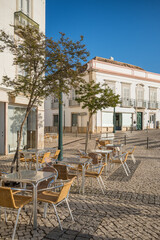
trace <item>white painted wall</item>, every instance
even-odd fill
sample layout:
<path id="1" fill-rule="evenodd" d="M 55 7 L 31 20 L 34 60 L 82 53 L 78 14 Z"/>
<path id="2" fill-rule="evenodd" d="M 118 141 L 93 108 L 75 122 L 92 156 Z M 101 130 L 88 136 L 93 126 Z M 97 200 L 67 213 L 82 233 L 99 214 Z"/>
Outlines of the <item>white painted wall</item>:
<path id="1" fill-rule="evenodd" d="M 15 12 L 20 10 L 19 0 L 0 0 L 0 29 L 4 30 L 6 33 L 11 35 L 16 38 L 17 37 L 14 33 L 14 28 L 10 25 L 14 25 L 14 14 Z M 16 73 L 16 69 L 13 65 L 13 56 L 7 51 L 9 50 L 6 50 L 2 53 L 0 53 L 0 84 L 2 83 L 2 79 L 4 75 L 6 75 L 11 78 L 14 78 Z M 30 3 L 33 8 L 32 9 L 32 19 L 39 24 L 40 31 L 43 31 L 45 34 L 45 0 L 30 0 Z M 38 126 L 38 139 L 43 139 L 44 133 L 44 106 L 43 104 L 37 109 L 40 113 L 42 121 L 41 120 L 41 125 Z M 7 92 L 7 88 L 4 86 L 5 87 L 0 86 L 0 102 L 7 102 L 9 101 Z M 15 103 L 21 105 L 26 105 L 28 101 L 27 99 L 22 96 L 17 96 L 16 99 Z M 42 147 L 44 146 L 43 140 L 38 143 Z M 7 133 L 7 129 L 5 132 Z"/>

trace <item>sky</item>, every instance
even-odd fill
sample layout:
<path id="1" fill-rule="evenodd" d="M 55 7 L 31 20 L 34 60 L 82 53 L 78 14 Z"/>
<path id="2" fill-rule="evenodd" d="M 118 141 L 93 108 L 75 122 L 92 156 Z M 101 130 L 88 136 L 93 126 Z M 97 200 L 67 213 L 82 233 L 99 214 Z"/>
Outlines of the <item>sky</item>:
<path id="1" fill-rule="evenodd" d="M 56 41 L 59 37 L 59 32 L 63 32 L 70 38 L 75 41 L 79 40 L 81 35 L 84 35 L 84 43 L 90 54 L 88 61 L 96 56 L 107 58 L 113 57 L 117 61 L 123 62 L 135 65 L 140 67 L 147 71 L 158 73 L 160 73 L 160 0 L 46 0 L 46 33 L 47 37 L 53 37 Z"/>

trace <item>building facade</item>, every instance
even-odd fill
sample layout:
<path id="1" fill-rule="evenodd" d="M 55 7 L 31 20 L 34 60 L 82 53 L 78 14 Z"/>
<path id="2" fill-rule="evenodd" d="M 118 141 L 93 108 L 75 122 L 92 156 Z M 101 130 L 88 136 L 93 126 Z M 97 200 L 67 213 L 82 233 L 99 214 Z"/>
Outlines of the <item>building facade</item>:
<path id="1" fill-rule="evenodd" d="M 15 40 L 19 37 L 16 31 L 16 26 L 20 25 L 24 26 L 29 24 L 34 26 L 38 28 L 45 33 L 45 0 L 0 0 L 0 28 L 8 34 L 12 35 Z M 0 85 L 0 143 L 0 154 L 7 154 L 15 151 L 17 142 L 17 133 L 19 130 L 20 125 L 24 116 L 24 112 L 28 101 L 24 96 L 23 98 L 23 93 L 15 98 L 7 94 L 11 90 L 4 86 Z M 44 105 L 39 107 L 35 106 L 32 110 L 30 114 L 24 127 L 22 143 L 21 147 L 33 147 L 44 148 Z M 2 83 L 2 79 L 4 75 L 8 75 L 8 77 L 13 78 L 17 75 L 19 70 L 18 67 L 13 66 L 13 56 L 6 50 L 2 53 L 0 53 L 0 84 Z"/>
<path id="2" fill-rule="evenodd" d="M 152 129 L 158 127 L 160 122 L 160 74 L 149 72 L 137 66 L 116 61 L 112 58 L 108 59 L 96 57 L 89 61 L 85 77 L 86 81 L 94 80 L 96 82 L 105 83 L 112 89 L 115 94 L 119 94 L 120 96 L 121 103 L 114 108 L 116 109 L 110 107 L 102 111 L 98 111 L 92 118 L 91 131 L 95 133 L 104 132 L 108 131 L 113 132 L 113 116 L 115 110 L 115 124 L 116 130 L 125 131 L 134 129 L 135 130 Z M 64 95 L 64 127 L 67 132 L 72 132 L 76 131 L 81 132 L 85 132 L 88 118 L 88 113 L 87 109 L 82 109 L 80 105 L 75 100 L 75 91 L 73 90 L 68 97 Z M 57 100 L 51 97 L 46 100 L 45 107 L 45 123 L 46 131 L 55 131 L 58 123 L 58 105 Z"/>

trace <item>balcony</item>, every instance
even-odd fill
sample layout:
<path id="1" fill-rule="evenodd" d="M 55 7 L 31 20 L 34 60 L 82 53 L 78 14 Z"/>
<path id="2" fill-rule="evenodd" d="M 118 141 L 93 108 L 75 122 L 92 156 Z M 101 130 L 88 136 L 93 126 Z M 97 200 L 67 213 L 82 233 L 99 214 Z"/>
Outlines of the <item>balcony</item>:
<path id="1" fill-rule="evenodd" d="M 159 106 L 158 102 L 154 102 L 150 101 L 148 103 L 148 108 L 151 109 L 158 109 L 159 107 Z"/>
<path id="2" fill-rule="evenodd" d="M 138 108 L 146 108 L 147 106 L 147 102 L 143 100 L 136 100 L 135 103 L 135 107 Z"/>
<path id="3" fill-rule="evenodd" d="M 120 106 L 123 107 L 134 107 L 134 101 L 135 100 L 131 99 L 122 98 L 121 101 Z"/>
<path id="4" fill-rule="evenodd" d="M 14 15 L 14 27 L 15 25 L 14 30 L 14 32 L 18 35 L 19 35 L 18 32 L 17 26 L 21 26 L 24 27 L 28 25 L 33 26 L 38 29 L 39 29 L 39 24 L 37 23 L 32 19 L 25 14 L 21 11 L 17 11 L 19 12 L 15 12 Z"/>
<path id="5" fill-rule="evenodd" d="M 69 106 L 76 106 L 74 107 L 80 106 L 80 102 L 79 104 L 75 99 L 69 99 Z"/>

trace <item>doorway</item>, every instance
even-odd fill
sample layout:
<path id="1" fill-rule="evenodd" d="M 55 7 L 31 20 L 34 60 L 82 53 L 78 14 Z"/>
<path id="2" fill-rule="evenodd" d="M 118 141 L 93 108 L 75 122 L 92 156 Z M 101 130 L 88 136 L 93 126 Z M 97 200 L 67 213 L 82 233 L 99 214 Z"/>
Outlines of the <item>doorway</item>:
<path id="1" fill-rule="evenodd" d="M 142 130 L 142 118 L 143 114 L 142 116 L 143 113 L 141 112 L 137 112 L 137 130 Z"/>
<path id="2" fill-rule="evenodd" d="M 122 113 L 116 113 L 116 130 L 122 130 Z"/>

